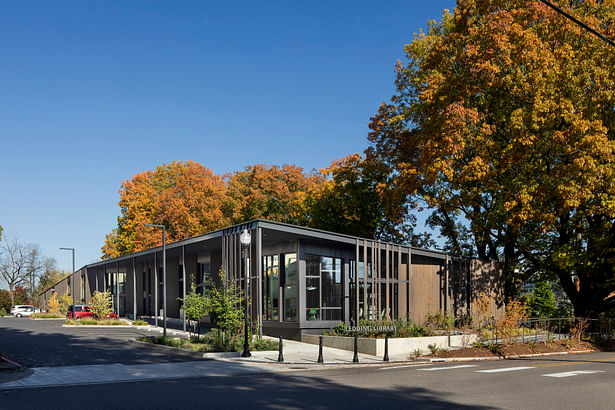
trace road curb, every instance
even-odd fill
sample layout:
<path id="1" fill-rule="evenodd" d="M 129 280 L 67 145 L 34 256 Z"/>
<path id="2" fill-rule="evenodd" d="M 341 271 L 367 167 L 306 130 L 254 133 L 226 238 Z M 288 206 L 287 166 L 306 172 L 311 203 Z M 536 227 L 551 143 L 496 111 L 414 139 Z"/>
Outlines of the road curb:
<path id="1" fill-rule="evenodd" d="M 501 360 L 512 359 L 527 358 L 540 357 L 560 355 L 575 354 L 589 353 L 598 352 L 598 350 L 590 349 L 585 349 L 587 350 L 574 351 L 541 353 L 516 355 L 498 356 L 473 357 L 441 358 L 435 358 L 427 359 L 430 363 L 452 362 L 475 361 Z"/>
<path id="2" fill-rule="evenodd" d="M 5 357 L 0 357 L 0 371 L 2 371 L 23 370 L 24 366 Z"/>
<path id="3" fill-rule="evenodd" d="M 62 327 L 71 328 L 118 328 L 122 329 L 131 328 L 134 326 L 128 325 L 69 325 L 63 324 Z"/>

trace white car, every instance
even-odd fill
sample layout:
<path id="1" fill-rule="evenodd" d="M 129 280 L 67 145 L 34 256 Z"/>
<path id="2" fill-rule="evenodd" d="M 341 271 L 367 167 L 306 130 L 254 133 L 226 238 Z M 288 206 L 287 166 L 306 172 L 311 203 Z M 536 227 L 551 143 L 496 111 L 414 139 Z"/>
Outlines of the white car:
<path id="1" fill-rule="evenodd" d="M 40 309 L 33 307 L 35 306 L 29 305 L 17 305 L 11 308 L 11 314 L 16 317 L 20 318 L 24 316 L 28 316 L 28 317 L 35 313 L 39 313 Z"/>

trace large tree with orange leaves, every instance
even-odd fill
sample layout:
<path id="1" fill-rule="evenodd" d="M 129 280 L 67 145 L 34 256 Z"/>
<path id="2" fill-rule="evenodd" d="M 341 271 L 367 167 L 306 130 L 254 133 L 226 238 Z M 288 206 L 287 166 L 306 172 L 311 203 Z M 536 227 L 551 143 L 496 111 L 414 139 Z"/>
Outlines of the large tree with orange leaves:
<path id="1" fill-rule="evenodd" d="M 383 104 L 371 123 L 369 159 L 386 163 L 393 171 L 396 189 L 415 206 L 428 205 L 436 210 L 431 222 L 442 227 L 452 248 L 464 249 L 464 238 L 471 238 L 472 252 L 480 257 L 503 258 L 506 264 L 508 294 L 512 295 L 521 276 L 538 271 L 556 276 L 574 305 L 577 315 L 605 311 L 614 305 L 615 275 L 615 145 L 615 49 L 537 1 L 515 0 L 459 0 L 454 13 L 445 12 L 440 22 L 430 22 L 427 33 L 419 32 L 406 48 L 407 62 L 397 64 L 397 91 L 390 104 Z M 568 12 L 609 37 L 615 37 L 615 0 L 563 0 L 558 3 Z"/>
<path id="2" fill-rule="evenodd" d="M 171 242 L 220 228 L 230 223 L 233 208 L 232 199 L 227 195 L 225 181 L 203 165 L 190 161 L 185 162 L 174 162 L 156 167 L 155 171 L 147 171 L 136 175 L 130 180 L 123 182 L 120 191 L 120 204 L 121 215 L 118 219 L 118 227 L 108 234 L 103 249 L 103 257 L 114 257 L 156 246 L 161 244 L 161 232 L 145 226 L 145 224 L 164 224 L 167 229 L 168 240 Z"/>
<path id="3" fill-rule="evenodd" d="M 252 165 L 248 166 L 242 171 L 235 172 L 228 177 L 228 186 L 229 196 L 233 198 L 235 206 L 233 214 L 233 223 L 240 223 L 244 221 L 260 218 L 281 222 L 302 225 L 307 223 L 304 205 L 305 199 L 309 190 L 317 189 L 324 179 L 316 174 L 306 174 L 301 167 L 286 164 L 280 167 L 263 164 Z"/>

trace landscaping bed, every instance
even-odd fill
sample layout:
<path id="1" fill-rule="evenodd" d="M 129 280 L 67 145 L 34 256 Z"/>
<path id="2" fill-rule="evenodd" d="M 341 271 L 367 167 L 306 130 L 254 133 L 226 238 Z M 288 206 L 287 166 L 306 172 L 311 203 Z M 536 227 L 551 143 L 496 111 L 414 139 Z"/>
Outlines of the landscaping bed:
<path id="1" fill-rule="evenodd" d="M 576 341 L 572 342 L 568 339 L 563 339 L 554 341 L 531 343 L 517 343 L 476 347 L 468 347 L 463 349 L 444 351 L 440 351 L 431 356 L 437 358 L 455 358 L 478 357 L 497 357 L 504 356 L 508 357 L 513 356 L 552 353 L 572 353 L 577 351 L 600 350 L 595 344 L 585 341 Z"/>
<path id="2" fill-rule="evenodd" d="M 32 315 L 31 316 L 32 319 L 63 319 L 67 316 L 65 314 L 55 313 L 36 313 Z"/>
<path id="3" fill-rule="evenodd" d="M 111 319 L 107 320 L 103 320 L 83 319 L 79 320 L 67 319 L 64 325 L 85 326 L 127 326 L 131 324 L 123 320 Z"/>
<path id="4" fill-rule="evenodd" d="M 144 342 L 198 352 L 241 352 L 243 349 L 243 339 L 235 339 L 227 343 L 220 338 L 213 335 L 205 335 L 198 338 L 185 338 L 165 336 L 157 337 L 141 337 L 136 340 Z M 255 338 L 250 344 L 250 351 L 274 351 L 278 349 L 278 342 L 270 339 L 261 339 Z"/>

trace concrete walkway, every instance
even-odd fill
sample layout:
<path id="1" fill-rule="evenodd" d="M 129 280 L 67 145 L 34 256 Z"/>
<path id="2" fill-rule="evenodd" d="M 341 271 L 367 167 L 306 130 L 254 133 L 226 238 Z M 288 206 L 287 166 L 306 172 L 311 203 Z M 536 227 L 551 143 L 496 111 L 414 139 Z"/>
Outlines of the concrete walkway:
<path id="1" fill-rule="evenodd" d="M 44 367 L 31 368 L 22 378 L 2 383 L 0 378 L 0 390 L 76 385 L 117 383 L 188 378 L 208 376 L 239 374 L 272 373 L 345 367 L 385 366 L 393 364 L 398 365 L 402 362 L 406 364 L 427 364 L 423 362 L 408 362 L 406 357 L 391 357 L 389 363 L 384 363 L 381 358 L 359 353 L 359 363 L 353 363 L 353 352 L 331 348 L 323 348 L 323 364 L 318 364 L 318 346 L 289 340 L 284 342 L 284 363 L 278 363 L 278 351 L 252 352 L 251 358 L 241 358 L 239 353 L 208 353 L 205 360 L 183 362 L 125 365 L 120 364 Z"/>

